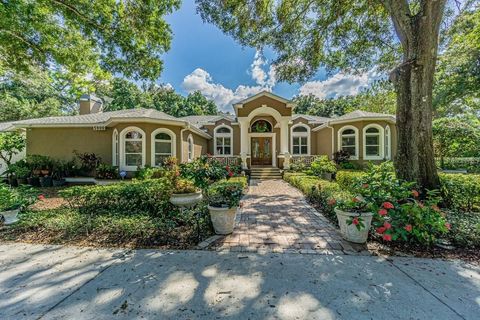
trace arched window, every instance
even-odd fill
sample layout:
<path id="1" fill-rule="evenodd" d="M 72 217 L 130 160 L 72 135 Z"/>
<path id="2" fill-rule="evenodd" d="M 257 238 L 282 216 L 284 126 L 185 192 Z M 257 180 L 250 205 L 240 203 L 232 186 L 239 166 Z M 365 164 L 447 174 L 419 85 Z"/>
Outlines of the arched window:
<path id="1" fill-rule="evenodd" d="M 339 145 L 338 149 L 345 151 L 349 153 L 352 160 L 358 160 L 358 128 L 351 126 L 344 126 L 339 130 L 338 135 L 338 145 Z"/>
<path id="2" fill-rule="evenodd" d="M 272 132 L 272 125 L 269 121 L 261 119 L 260 119 L 256 121 L 251 125 L 251 132 L 254 133 L 261 133 Z"/>
<path id="3" fill-rule="evenodd" d="M 214 151 L 215 155 L 227 155 L 231 156 L 233 152 L 233 147 L 232 142 L 233 144 L 232 133 L 232 128 L 226 125 L 223 125 L 216 128 L 214 134 Z"/>
<path id="4" fill-rule="evenodd" d="M 391 136 L 390 127 L 388 124 L 385 128 L 385 158 L 386 160 L 390 160 L 391 158 Z"/>
<path id="5" fill-rule="evenodd" d="M 175 133 L 168 129 L 164 128 L 160 128 L 152 132 L 151 140 L 152 144 L 151 148 L 152 156 L 151 162 L 152 166 L 158 166 L 162 165 L 165 159 L 169 157 L 176 157 L 176 150 Z"/>
<path id="6" fill-rule="evenodd" d="M 194 157 L 194 143 L 193 136 L 191 135 L 189 135 L 187 139 L 187 145 L 188 143 L 187 150 L 187 159 L 189 162 L 193 161 Z"/>
<path id="7" fill-rule="evenodd" d="M 294 155 L 310 155 L 310 128 L 303 124 L 298 124 L 291 127 L 291 153 Z"/>
<path id="8" fill-rule="evenodd" d="M 364 159 L 369 160 L 380 160 L 384 158 L 384 132 L 382 127 L 376 124 L 371 124 L 363 128 L 363 155 Z"/>
<path id="9" fill-rule="evenodd" d="M 115 166 L 119 166 L 119 136 L 118 131 L 116 128 L 113 132 L 112 139 L 112 165 Z"/>
<path id="10" fill-rule="evenodd" d="M 128 127 L 123 130 L 120 136 L 121 148 L 121 158 L 120 165 L 121 169 L 128 171 L 136 171 L 139 166 L 141 167 L 145 166 L 145 135 L 144 131 L 136 127 Z"/>

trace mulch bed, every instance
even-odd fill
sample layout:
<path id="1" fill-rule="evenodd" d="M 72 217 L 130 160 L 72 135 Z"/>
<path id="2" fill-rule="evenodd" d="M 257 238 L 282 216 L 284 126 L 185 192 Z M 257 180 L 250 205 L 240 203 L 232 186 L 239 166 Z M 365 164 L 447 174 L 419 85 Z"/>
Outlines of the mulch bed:
<path id="1" fill-rule="evenodd" d="M 51 187 L 49 188 L 39 188 L 39 194 L 43 195 L 44 199 L 38 201 L 29 208 L 37 211 L 46 210 L 57 209 L 62 206 L 67 204 L 67 201 L 58 195 L 58 192 L 65 187 Z"/>

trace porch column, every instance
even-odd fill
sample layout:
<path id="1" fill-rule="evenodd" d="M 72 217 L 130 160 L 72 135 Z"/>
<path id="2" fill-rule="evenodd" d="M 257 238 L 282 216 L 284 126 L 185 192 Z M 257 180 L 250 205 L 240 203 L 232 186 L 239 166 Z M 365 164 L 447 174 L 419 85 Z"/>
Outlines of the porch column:
<path id="1" fill-rule="evenodd" d="M 288 119 L 282 119 L 280 122 L 280 155 L 284 155 L 289 152 L 288 143 L 288 136 L 289 138 L 288 129 L 288 125 L 290 121 L 289 117 Z"/>
<path id="2" fill-rule="evenodd" d="M 248 147 L 249 146 L 248 135 L 249 122 L 248 119 L 237 118 L 240 125 L 240 154 L 242 162 L 242 169 L 248 169 L 247 163 Z"/>

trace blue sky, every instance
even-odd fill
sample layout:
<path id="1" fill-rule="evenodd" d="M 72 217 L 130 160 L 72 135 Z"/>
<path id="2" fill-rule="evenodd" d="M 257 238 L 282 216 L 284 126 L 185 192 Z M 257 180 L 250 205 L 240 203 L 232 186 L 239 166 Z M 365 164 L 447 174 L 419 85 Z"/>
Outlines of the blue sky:
<path id="1" fill-rule="evenodd" d="M 355 94 L 370 83 L 374 72 L 358 76 L 347 75 L 340 73 L 327 78 L 324 71 L 320 70 L 315 78 L 304 84 L 291 84 L 278 82 L 275 77 L 275 71 L 270 62 L 274 56 L 273 52 L 266 51 L 263 55 L 252 48 L 241 47 L 230 37 L 224 34 L 214 25 L 204 23 L 195 11 L 194 1 L 184 1 L 180 10 L 167 17 L 167 21 L 171 25 L 173 36 L 171 49 L 164 57 L 164 69 L 160 82 L 174 87 L 176 91 L 185 95 L 192 91 L 199 90 L 208 98 L 215 101 L 220 108 L 225 111 L 232 111 L 231 104 L 254 94 L 262 90 L 268 90 L 289 99 L 296 95 L 313 93 L 321 98 L 332 97 L 349 94 Z"/>

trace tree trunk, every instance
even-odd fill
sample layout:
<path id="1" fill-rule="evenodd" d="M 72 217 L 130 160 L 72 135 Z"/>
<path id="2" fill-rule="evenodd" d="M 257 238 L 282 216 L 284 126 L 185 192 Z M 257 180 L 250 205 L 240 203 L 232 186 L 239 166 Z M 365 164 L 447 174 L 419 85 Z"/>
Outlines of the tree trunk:
<path id="1" fill-rule="evenodd" d="M 395 165 L 398 177 L 408 181 L 416 181 L 421 189 L 436 189 L 440 185 L 434 157 L 432 124 L 433 112 L 432 96 L 433 82 L 438 44 L 439 28 L 446 0 L 427 0 L 421 1 L 421 8 L 417 14 L 411 15 L 407 0 L 386 0 L 385 5 L 391 16 L 398 36 L 402 45 L 404 58 L 402 63 L 391 73 L 390 78 L 394 85 L 397 96 L 397 131 L 398 141 Z"/>

